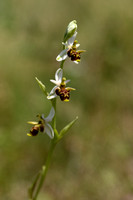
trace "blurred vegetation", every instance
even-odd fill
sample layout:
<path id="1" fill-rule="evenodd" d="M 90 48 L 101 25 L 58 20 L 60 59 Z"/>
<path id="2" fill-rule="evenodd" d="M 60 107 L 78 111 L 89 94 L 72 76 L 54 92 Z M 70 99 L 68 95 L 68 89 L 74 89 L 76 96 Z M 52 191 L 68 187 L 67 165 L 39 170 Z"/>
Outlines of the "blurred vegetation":
<path id="1" fill-rule="evenodd" d="M 39 135 L 33 138 L 27 137 L 26 134 L 30 127 L 25 123 L 29 120 L 36 120 L 36 114 L 41 113 L 49 113 L 50 107 L 49 101 L 45 99 L 35 80 L 35 75 L 47 86 L 48 92 L 53 86 L 49 81 L 50 78 L 54 78 L 54 74 L 59 66 L 55 59 L 57 55 L 61 50 L 61 44 L 64 32 L 68 24 L 71 20 L 76 19 L 78 23 L 78 34 L 77 39 L 81 45 L 81 49 L 86 49 L 86 53 L 82 54 L 82 59 L 79 65 L 74 64 L 67 60 L 65 64 L 65 73 L 67 78 L 71 80 L 71 86 L 77 89 L 71 93 L 71 101 L 68 103 L 61 102 L 58 98 L 58 129 L 60 129 L 66 124 L 78 115 L 79 119 L 75 126 L 56 148 L 51 166 L 47 175 L 46 181 L 38 199 L 55 200 L 71 200 L 75 199 L 80 200 L 133 200 L 133 194 L 133 95 L 133 38 L 133 2 L 130 0 L 119 0 L 115 1 L 97 0 L 92 1 L 88 0 L 70 1 L 52 0 L 28 0 L 19 1 L 15 0 L 0 0 L 0 7 L 0 110 L 1 114 L 0 137 L 0 199 L 7 200 L 20 200 L 28 199 L 27 194 L 27 189 L 31 183 L 34 176 L 44 162 L 49 148 L 49 138 L 45 135 Z"/>

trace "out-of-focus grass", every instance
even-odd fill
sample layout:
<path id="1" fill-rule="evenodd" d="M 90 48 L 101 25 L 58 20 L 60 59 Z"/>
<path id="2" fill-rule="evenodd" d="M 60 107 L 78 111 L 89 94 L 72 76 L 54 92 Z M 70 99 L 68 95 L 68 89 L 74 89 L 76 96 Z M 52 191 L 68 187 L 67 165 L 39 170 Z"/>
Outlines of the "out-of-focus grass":
<path id="1" fill-rule="evenodd" d="M 34 175 L 40 168 L 45 159 L 50 142 L 47 136 L 40 135 L 34 138 L 27 137 L 26 134 L 30 127 L 25 123 L 29 120 L 35 120 L 38 113 L 48 113 L 50 108 L 50 103 L 44 97 L 35 80 L 35 75 L 46 85 L 49 92 L 53 85 L 49 81 L 50 78 L 54 78 L 54 74 L 59 65 L 54 59 L 61 50 L 61 41 L 66 27 L 70 20 L 76 19 L 78 23 L 78 34 L 77 38 L 81 44 L 81 48 L 86 49 L 86 53 L 82 55 L 82 60 L 80 64 L 76 65 L 67 60 L 65 64 L 65 77 L 71 79 L 71 86 L 77 89 L 71 93 L 71 101 L 68 103 L 58 101 L 58 111 L 57 115 L 58 127 L 60 129 L 66 124 L 78 115 L 79 119 L 77 123 L 70 132 L 56 148 L 46 181 L 39 197 L 40 200 L 44 198 L 48 200 L 62 199 L 93 200 L 129 200 L 133 198 L 133 188 L 132 184 L 133 174 L 132 166 L 133 162 L 132 150 L 133 112 L 133 72 L 132 68 L 133 62 L 133 42 L 132 38 L 133 32 L 133 7 L 132 2 L 128 0 L 116 1 L 94 0 L 96 1 L 63 1 L 59 0 L 51 1 L 31 1 L 1 0 L 0 5 L 0 107 L 1 116 L 0 121 L 0 198 L 3 200 L 16 200 L 27 199 L 27 189 L 31 182 Z"/>

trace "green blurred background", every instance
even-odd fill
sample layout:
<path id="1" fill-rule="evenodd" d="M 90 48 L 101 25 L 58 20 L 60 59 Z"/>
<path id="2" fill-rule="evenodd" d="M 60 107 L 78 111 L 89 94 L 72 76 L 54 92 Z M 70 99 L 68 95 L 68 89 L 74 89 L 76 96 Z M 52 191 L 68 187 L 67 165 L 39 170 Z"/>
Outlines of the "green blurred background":
<path id="1" fill-rule="evenodd" d="M 50 102 L 44 97 L 35 80 L 36 75 L 47 87 L 49 92 L 54 85 L 48 80 L 54 77 L 55 72 L 58 68 L 59 64 L 55 59 L 62 47 L 61 44 L 66 27 L 71 20 L 76 19 L 78 23 L 78 34 L 77 39 L 81 45 L 81 49 L 86 49 L 86 53 L 82 54 L 81 64 L 77 65 L 73 63 L 68 59 L 65 63 L 64 73 L 67 78 L 72 80 L 70 86 L 76 88 L 76 91 L 71 92 L 71 99 L 69 103 L 61 102 L 58 98 L 57 107 L 57 125 L 59 130 L 78 115 L 80 119 L 58 145 L 55 150 L 50 168 L 47 175 L 46 181 L 37 200 L 71 200 L 75 199 L 80 200 L 133 200 L 133 86 L 133 1 L 129 0 L 69 0 L 65 1 L 59 0 L 24 0 L 20 1 L 14 0 L 1 0 L 0 3 L 0 200 L 27 200 L 27 189 L 31 183 L 34 176 L 44 162 L 49 148 L 50 141 L 47 135 L 39 135 L 36 137 L 29 137 L 25 135 L 31 127 L 25 123 L 30 120 L 36 120 L 37 113 L 44 113 L 48 114 L 50 109 Z"/>

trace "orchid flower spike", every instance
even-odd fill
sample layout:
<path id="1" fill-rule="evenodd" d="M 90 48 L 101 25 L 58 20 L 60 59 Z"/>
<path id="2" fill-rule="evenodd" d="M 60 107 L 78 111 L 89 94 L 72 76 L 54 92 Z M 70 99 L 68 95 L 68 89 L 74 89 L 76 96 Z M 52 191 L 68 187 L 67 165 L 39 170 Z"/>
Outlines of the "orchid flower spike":
<path id="1" fill-rule="evenodd" d="M 50 122 L 51 122 L 55 114 L 55 111 L 53 107 L 52 107 L 49 114 L 45 119 L 44 114 L 40 115 L 37 115 L 38 118 L 39 116 L 39 120 L 38 122 L 30 121 L 26 123 L 34 125 L 31 129 L 29 133 L 26 134 L 29 136 L 35 136 L 40 132 L 38 131 L 45 133 L 52 139 L 54 138 L 54 133 L 53 129 L 49 123 Z"/>

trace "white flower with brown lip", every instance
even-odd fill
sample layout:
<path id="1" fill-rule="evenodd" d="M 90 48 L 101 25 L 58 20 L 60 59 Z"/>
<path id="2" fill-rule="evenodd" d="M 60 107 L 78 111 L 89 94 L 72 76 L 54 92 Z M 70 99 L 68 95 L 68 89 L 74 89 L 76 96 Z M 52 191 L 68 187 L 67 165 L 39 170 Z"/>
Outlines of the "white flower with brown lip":
<path id="1" fill-rule="evenodd" d="M 75 47 L 74 44 L 77 33 L 76 30 L 74 34 L 71 38 L 69 38 L 65 43 L 61 43 L 65 46 L 65 49 L 60 52 L 60 53 L 56 58 L 57 62 L 58 60 L 59 62 L 64 60 L 68 57 L 70 57 L 68 53 L 72 48 L 73 50 L 73 47 L 77 49 L 80 45 L 81 44 L 75 44 Z M 77 64 L 79 62 L 73 61 Z"/>
<path id="2" fill-rule="evenodd" d="M 60 96 L 60 99 L 63 101 L 69 101 L 70 96 L 70 92 L 71 90 L 75 90 L 75 89 L 70 87 L 66 87 L 66 84 L 71 80 L 65 80 L 67 79 L 63 77 L 63 70 L 60 68 L 56 71 L 55 76 L 55 80 L 51 79 L 53 80 L 49 80 L 57 86 L 54 86 L 53 88 L 47 97 L 48 99 L 52 99 L 58 97 L 56 96 Z"/>
<path id="3" fill-rule="evenodd" d="M 26 134 L 29 136 L 35 136 L 40 132 L 38 131 L 45 133 L 52 139 L 54 138 L 54 133 L 53 129 L 49 123 L 50 122 L 51 122 L 55 114 L 55 111 L 53 107 L 52 107 L 49 114 L 45 119 L 44 114 L 40 115 L 38 115 L 39 119 L 39 121 L 38 122 L 30 121 L 27 123 L 30 124 L 34 125 L 31 129 L 29 133 Z"/>

